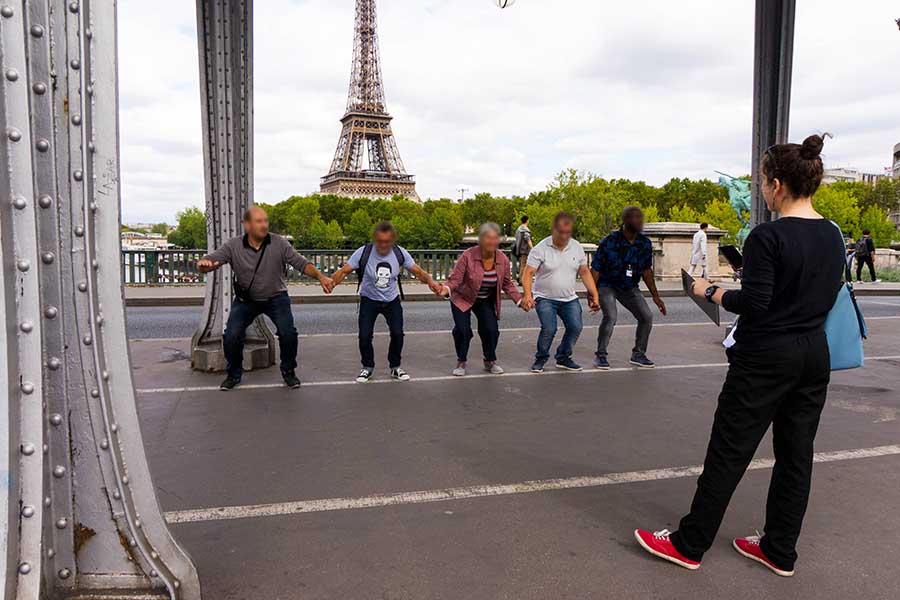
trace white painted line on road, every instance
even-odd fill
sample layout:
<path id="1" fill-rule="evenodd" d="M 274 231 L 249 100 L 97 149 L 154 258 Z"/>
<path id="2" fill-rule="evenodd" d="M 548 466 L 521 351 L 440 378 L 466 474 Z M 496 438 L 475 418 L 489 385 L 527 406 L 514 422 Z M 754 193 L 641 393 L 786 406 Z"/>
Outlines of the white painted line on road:
<path id="1" fill-rule="evenodd" d="M 702 465 L 695 465 L 600 475 L 530 481 L 508 484 L 481 485 L 377 495 L 354 498 L 336 498 L 252 505 L 183 510 L 166 512 L 165 517 L 168 523 L 175 524 L 278 516 L 438 502 L 477 498 L 615 485 L 631 483 L 677 479 L 698 476 L 702 471 Z M 900 445 L 885 446 L 818 453 L 814 454 L 814 462 L 821 463 L 900 455 Z M 747 470 L 764 470 L 774 467 L 774 459 L 755 459 L 750 464 Z"/>
<path id="2" fill-rule="evenodd" d="M 613 373 L 631 372 L 642 370 L 635 367 L 621 367 L 604 370 L 588 368 L 580 372 L 560 370 L 548 370 L 540 374 L 524 371 L 508 372 L 502 375 L 495 375 L 487 373 L 472 374 L 462 377 L 450 375 L 417 377 L 408 382 L 400 383 L 390 379 L 377 379 L 361 385 L 353 380 L 303 382 L 302 389 L 318 387 L 353 386 L 360 387 L 385 384 L 408 385 L 419 383 L 450 381 L 461 382 L 480 379 L 503 379 L 519 377 L 539 377 L 558 376 L 601 375 Z M 218 386 L 182 386 L 180 387 L 139 388 L 135 391 L 140 394 L 165 394 L 190 392 L 214 391 L 219 390 Z M 648 372 L 674 370 L 718 368 L 728 367 L 727 363 L 699 363 L 668 365 L 657 365 L 655 369 L 647 369 Z M 285 387 L 283 383 L 270 383 L 266 384 L 242 384 L 231 393 L 237 393 L 241 390 L 272 389 Z M 879 361 L 900 360 L 900 355 L 895 356 L 865 357 L 869 361 Z"/>
<path id="3" fill-rule="evenodd" d="M 896 308 L 900 308 L 900 303 L 893 303 L 877 301 L 866 300 L 862 302 L 865 304 L 871 304 L 884 306 L 888 306 Z"/>

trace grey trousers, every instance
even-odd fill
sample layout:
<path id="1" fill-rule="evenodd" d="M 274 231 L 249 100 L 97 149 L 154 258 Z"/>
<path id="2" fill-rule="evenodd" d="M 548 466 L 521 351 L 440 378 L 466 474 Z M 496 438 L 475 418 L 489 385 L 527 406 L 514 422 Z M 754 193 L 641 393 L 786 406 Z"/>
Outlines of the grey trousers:
<path id="1" fill-rule="evenodd" d="M 617 319 L 617 301 L 623 305 L 638 320 L 635 339 L 635 345 L 632 352 L 637 355 L 645 355 L 647 350 L 653 322 L 653 316 L 648 305 L 641 292 L 638 288 L 622 291 L 607 287 L 598 287 L 599 297 L 603 318 L 599 328 L 598 341 L 596 356 L 605 358 L 608 354 L 607 350 Z"/>

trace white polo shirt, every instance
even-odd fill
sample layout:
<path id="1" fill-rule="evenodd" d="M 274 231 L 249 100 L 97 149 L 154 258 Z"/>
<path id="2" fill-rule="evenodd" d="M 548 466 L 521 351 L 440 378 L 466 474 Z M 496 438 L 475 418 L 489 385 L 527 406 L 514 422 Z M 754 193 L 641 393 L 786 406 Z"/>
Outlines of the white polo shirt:
<path id="1" fill-rule="evenodd" d="M 534 281 L 533 294 L 536 297 L 566 302 L 577 299 L 575 288 L 579 269 L 587 264 L 586 255 L 580 243 L 576 239 L 571 239 L 565 249 L 561 250 L 554 246 L 552 236 L 544 239 L 534 246 L 528 257 L 527 265 L 537 269 Z"/>

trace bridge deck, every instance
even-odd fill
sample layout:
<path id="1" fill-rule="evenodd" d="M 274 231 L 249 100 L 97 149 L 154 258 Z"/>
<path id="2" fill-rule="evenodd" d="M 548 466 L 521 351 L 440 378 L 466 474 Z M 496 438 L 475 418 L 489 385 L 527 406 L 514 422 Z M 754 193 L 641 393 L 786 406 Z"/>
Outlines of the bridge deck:
<path id="1" fill-rule="evenodd" d="M 864 370 L 836 374 L 816 447 L 829 462 L 817 465 L 811 506 L 801 544 L 797 578 L 786 582 L 744 561 L 728 547 L 728 538 L 762 529 L 768 472 L 765 464 L 747 474 L 734 499 L 717 542 L 699 573 L 689 573 L 647 557 L 633 544 L 632 529 L 673 527 L 690 502 L 696 478 L 673 468 L 701 463 L 717 394 L 725 373 L 720 331 L 707 324 L 656 328 L 650 350 L 662 369 L 527 375 L 535 331 L 506 331 L 501 341 L 501 360 L 510 373 L 501 377 L 447 378 L 454 360 L 448 333 L 408 334 L 406 366 L 415 379 L 408 383 L 349 383 L 358 367 L 353 335 L 314 336 L 301 340 L 303 388 L 293 392 L 278 386 L 277 369 L 246 374 L 244 390 L 226 393 L 211 390 L 221 377 L 189 372 L 186 340 L 137 341 L 131 345 L 145 440 L 160 499 L 175 532 L 197 562 L 205 590 L 213 598 L 407 599 L 686 598 L 750 598 L 772 594 L 801 598 L 893 598 L 900 587 L 900 549 L 892 532 L 900 529 L 900 448 L 875 451 L 886 455 L 864 458 L 843 451 L 900 444 L 900 345 L 900 317 L 873 320 L 867 354 L 873 358 Z M 622 327 L 614 336 L 613 366 L 625 367 L 633 327 Z M 588 365 L 596 329 L 586 329 L 577 357 Z M 386 356 L 386 337 L 377 337 L 378 359 Z M 772 457 L 769 439 L 760 448 L 758 458 Z"/>

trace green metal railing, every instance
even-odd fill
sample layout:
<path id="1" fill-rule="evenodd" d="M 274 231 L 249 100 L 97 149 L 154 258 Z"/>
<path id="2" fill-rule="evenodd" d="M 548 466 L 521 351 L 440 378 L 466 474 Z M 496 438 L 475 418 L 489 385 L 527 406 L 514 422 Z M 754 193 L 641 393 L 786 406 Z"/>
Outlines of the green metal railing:
<path id="1" fill-rule="evenodd" d="M 197 270 L 197 262 L 206 254 L 206 250 L 121 250 L 122 283 L 129 285 L 162 285 L 199 284 L 205 282 L 205 277 Z M 452 250 L 409 250 L 416 263 L 437 280 L 446 280 L 463 249 Z M 320 270 L 327 274 L 332 274 L 349 260 L 354 250 L 328 249 L 321 250 L 309 249 L 302 249 L 298 251 L 305 256 Z M 288 265 L 285 272 L 286 279 L 290 284 L 301 281 L 301 274 Z M 593 256 L 593 250 L 587 251 L 589 263 Z M 514 259 L 513 264 L 514 273 L 518 265 Z M 660 252 L 655 251 L 654 259 Z M 349 279 L 354 279 L 356 275 L 351 275 Z"/>

